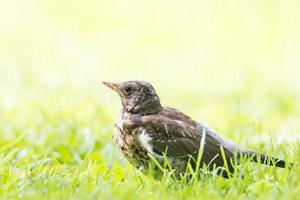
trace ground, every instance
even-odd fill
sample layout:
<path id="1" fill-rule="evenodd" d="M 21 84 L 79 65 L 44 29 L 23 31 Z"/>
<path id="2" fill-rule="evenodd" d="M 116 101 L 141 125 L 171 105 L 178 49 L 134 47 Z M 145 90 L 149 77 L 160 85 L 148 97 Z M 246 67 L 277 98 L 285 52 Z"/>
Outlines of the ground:
<path id="1" fill-rule="evenodd" d="M 93 94 L 86 90 L 54 91 L 32 93 L 28 91 L 23 94 L 11 97 L 11 101 L 4 102 L 1 106 L 1 129 L 0 180 L 1 184 L 0 191 L 1 198 L 73 198 L 77 199 L 94 198 L 105 199 L 109 198 L 118 199 L 126 198 L 131 199 L 197 199 L 201 198 L 232 199 L 267 198 L 299 198 L 299 187 L 298 183 L 300 172 L 298 168 L 286 170 L 262 166 L 258 164 L 246 163 L 240 167 L 244 177 L 237 176 L 231 179 L 224 179 L 218 176 L 204 177 L 192 184 L 175 181 L 170 178 L 166 178 L 162 181 L 158 181 L 150 177 L 146 177 L 132 168 L 112 142 L 111 138 L 118 111 L 120 107 L 117 95 L 106 92 L 104 86 L 100 86 L 93 89 Z M 201 97 L 201 92 L 188 91 L 182 96 L 182 90 L 176 90 L 171 86 L 163 86 L 169 90 L 173 90 L 172 97 L 178 96 L 176 100 L 169 100 L 173 106 L 180 108 L 199 120 L 203 117 L 208 124 L 228 138 L 244 147 L 286 159 L 297 163 L 299 159 L 299 142 L 295 141 L 296 135 L 288 130 L 300 128 L 298 124 L 294 125 L 298 120 L 295 116 L 300 113 L 296 105 L 296 100 L 290 98 L 288 90 L 282 90 L 285 94 L 273 92 L 266 94 L 255 96 L 249 94 L 250 89 L 246 88 L 236 93 L 223 94 L 216 98 L 216 94 L 208 95 Z M 104 92 L 107 97 L 103 97 Z"/>

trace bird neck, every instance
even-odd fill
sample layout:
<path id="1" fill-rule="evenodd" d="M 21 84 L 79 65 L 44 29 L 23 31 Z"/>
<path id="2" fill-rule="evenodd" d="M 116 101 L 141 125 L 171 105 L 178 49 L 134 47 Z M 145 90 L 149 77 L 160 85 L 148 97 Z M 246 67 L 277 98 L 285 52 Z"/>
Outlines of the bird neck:
<path id="1" fill-rule="evenodd" d="M 162 107 L 160 103 L 159 97 L 155 97 L 157 98 L 151 98 L 146 100 L 141 103 L 136 104 L 131 110 L 128 110 L 124 109 L 128 112 L 133 114 L 137 114 L 142 115 L 142 116 L 155 114 L 161 111 L 162 109 Z"/>

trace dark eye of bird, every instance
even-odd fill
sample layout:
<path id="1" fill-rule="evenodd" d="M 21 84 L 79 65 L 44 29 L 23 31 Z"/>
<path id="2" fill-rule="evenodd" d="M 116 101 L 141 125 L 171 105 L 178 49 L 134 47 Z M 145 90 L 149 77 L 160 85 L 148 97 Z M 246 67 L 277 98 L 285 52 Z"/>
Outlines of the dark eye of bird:
<path id="1" fill-rule="evenodd" d="M 125 86 L 125 92 L 128 96 L 129 95 L 133 92 L 133 88 L 131 86 L 127 86 L 126 88 Z"/>

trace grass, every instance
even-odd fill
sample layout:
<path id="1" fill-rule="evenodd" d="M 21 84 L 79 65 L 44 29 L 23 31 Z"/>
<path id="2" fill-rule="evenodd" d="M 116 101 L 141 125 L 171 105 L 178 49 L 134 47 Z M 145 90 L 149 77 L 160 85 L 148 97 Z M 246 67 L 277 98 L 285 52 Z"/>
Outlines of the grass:
<path id="1" fill-rule="evenodd" d="M 182 3 L 174 1 L 104 1 L 98 0 L 76 1 L 64 0 L 18 1 L 12 0 L 1 3 L 0 11 L 0 199 L 195 199 L 300 199 L 299 139 L 300 129 L 299 39 L 300 31 L 298 24 L 300 20 L 299 1 L 230 1 L 226 4 L 216 1 L 196 0 Z M 285 159 L 296 164 L 292 170 L 269 167 L 244 161 L 238 168 L 240 172 L 230 179 L 225 179 L 203 171 L 198 179 L 191 183 L 174 180 L 167 175 L 160 181 L 145 176 L 131 167 L 114 144 L 111 138 L 120 108 L 120 102 L 116 94 L 99 84 L 103 81 L 120 81 L 140 78 L 149 81 L 155 86 L 163 104 L 177 108 L 197 120 L 204 122 L 223 136 L 245 148 Z"/>
<path id="2" fill-rule="evenodd" d="M 64 93 L 58 90 L 56 94 L 47 94 L 37 93 L 33 95 L 26 94 L 25 98 L 20 95 L 15 105 L 1 107 L 1 118 L 0 179 L 0 196 L 4 199 L 52 199 L 56 198 L 69 199 L 163 199 L 253 199 L 261 198 L 284 199 L 299 199 L 299 185 L 300 171 L 297 166 L 291 170 L 264 166 L 246 161 L 238 168 L 243 175 L 243 179 L 237 172 L 233 178 L 227 179 L 203 171 L 199 180 L 189 183 L 172 179 L 171 176 L 166 176 L 160 181 L 145 176 L 132 168 L 113 144 L 111 140 L 116 113 L 111 113 L 111 105 L 118 106 L 117 96 L 112 95 L 107 99 L 101 100 L 102 93 L 83 95 L 77 98 L 72 98 L 78 91 L 71 90 Z M 258 141 L 253 136 L 265 132 L 262 122 L 254 122 L 248 113 L 240 113 L 238 118 L 231 113 L 231 102 L 228 109 L 219 104 L 215 104 L 220 110 L 215 118 L 226 120 L 224 130 L 234 130 L 226 136 L 249 148 L 273 155 L 278 156 L 297 163 L 299 159 L 299 141 L 278 142 L 277 134 L 264 133 L 270 139 Z M 279 110 L 286 106 L 281 104 L 274 105 L 271 109 L 277 109 L 275 118 L 283 119 L 285 115 Z M 205 110 L 209 110 L 215 103 L 203 103 Z M 279 101 L 278 96 L 272 96 L 275 101 Z M 184 98 L 186 102 L 196 100 Z M 117 99 L 112 102 L 107 102 L 111 99 Z M 247 128 L 238 124 L 246 124 Z M 264 122 L 270 124 L 273 120 Z M 240 133 L 245 130 L 245 134 Z M 224 117 L 228 114 L 228 118 Z"/>

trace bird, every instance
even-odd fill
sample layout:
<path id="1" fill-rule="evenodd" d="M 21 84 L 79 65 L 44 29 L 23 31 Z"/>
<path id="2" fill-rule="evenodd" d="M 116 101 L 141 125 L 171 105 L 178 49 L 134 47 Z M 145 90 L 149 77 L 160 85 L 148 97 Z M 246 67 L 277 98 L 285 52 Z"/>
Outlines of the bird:
<path id="1" fill-rule="evenodd" d="M 167 162 L 176 175 L 176 177 L 182 177 L 187 171 L 188 165 L 194 170 L 205 167 L 210 171 L 216 170 L 217 174 L 225 178 L 231 178 L 235 170 L 235 163 L 239 163 L 243 156 L 250 159 L 250 161 L 282 168 L 286 168 L 286 163 L 284 160 L 249 150 L 244 149 L 224 138 L 204 124 L 193 119 L 179 110 L 170 107 L 162 106 L 158 95 L 154 88 L 149 82 L 138 80 L 131 80 L 123 82 L 103 82 L 103 84 L 113 90 L 120 96 L 122 107 L 119 118 L 115 125 L 115 129 L 113 135 L 113 140 L 121 150 L 126 159 L 135 167 L 139 169 L 145 174 L 149 174 L 149 171 L 154 172 L 160 176 L 162 173 L 161 167 Z"/>

